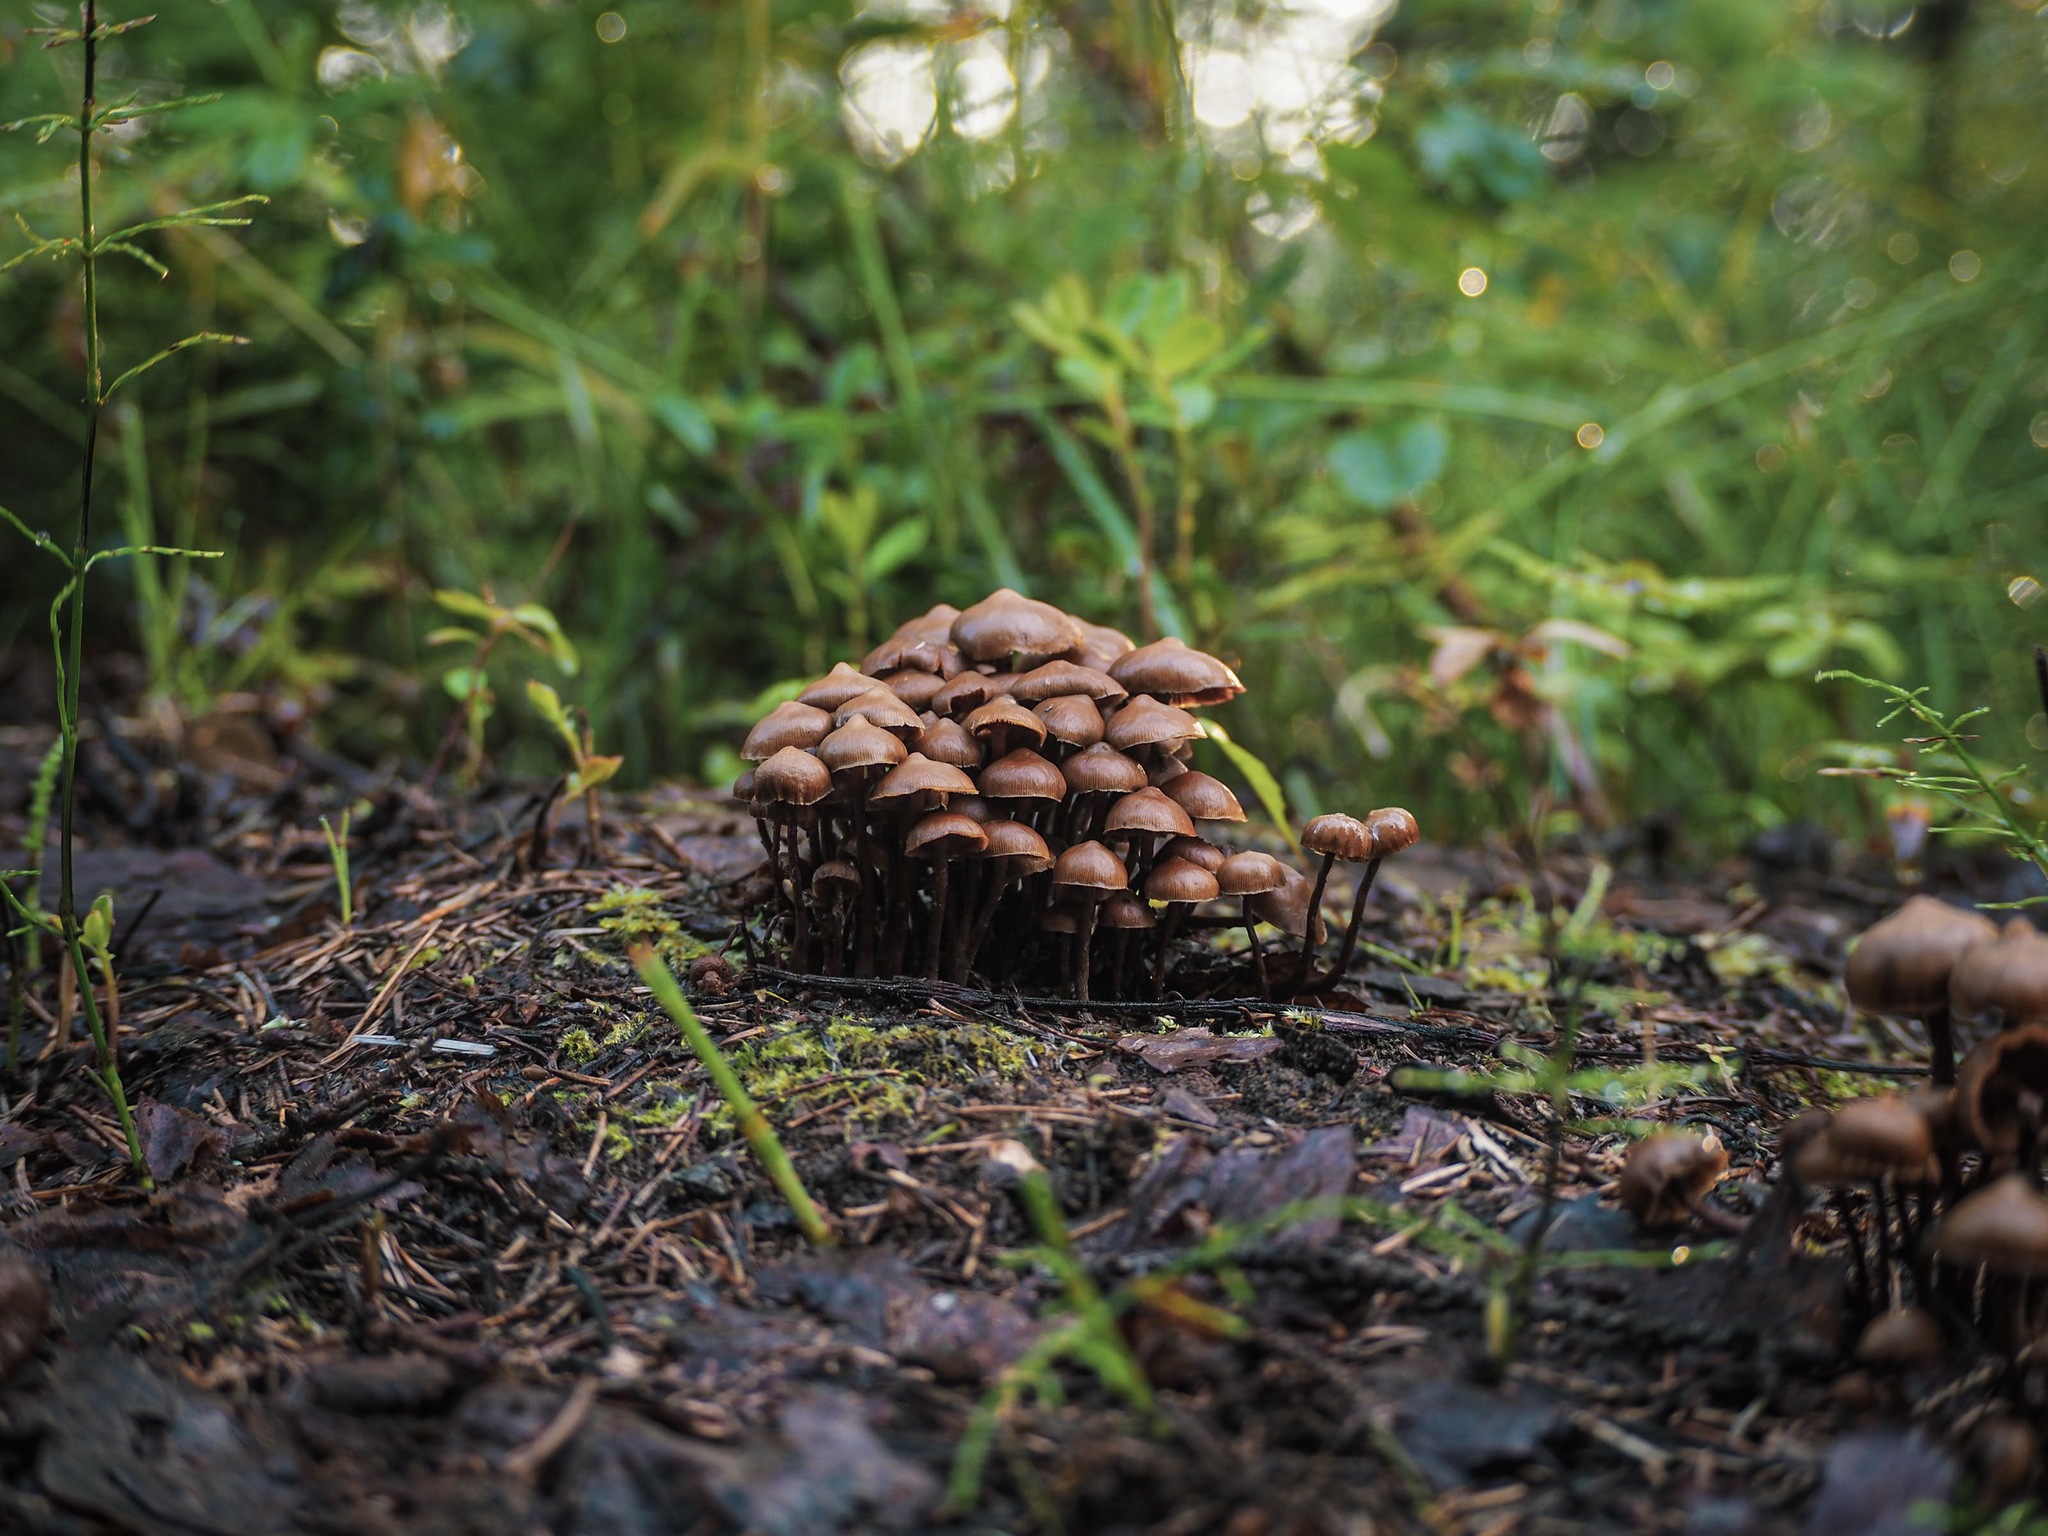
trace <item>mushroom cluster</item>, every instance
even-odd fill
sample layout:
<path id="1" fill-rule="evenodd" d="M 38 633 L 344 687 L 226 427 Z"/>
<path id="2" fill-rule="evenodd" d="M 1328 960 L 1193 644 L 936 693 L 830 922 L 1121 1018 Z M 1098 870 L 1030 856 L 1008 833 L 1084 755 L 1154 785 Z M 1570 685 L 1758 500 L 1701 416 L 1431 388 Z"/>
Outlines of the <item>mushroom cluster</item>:
<path id="1" fill-rule="evenodd" d="M 1414 818 L 1398 808 L 1311 821 L 1302 845 L 1323 860 L 1315 880 L 1266 852 L 1220 846 L 1221 830 L 1247 818 L 1231 788 L 1188 762 L 1205 729 L 1192 711 L 1228 702 L 1245 687 L 1224 661 L 1170 638 L 1139 647 L 1127 636 L 1004 588 L 963 611 L 943 604 L 904 624 L 856 666 L 843 662 L 754 725 L 741 752 L 752 765 L 733 787 L 757 818 L 791 961 L 799 970 L 1065 986 L 1079 996 L 1164 995 L 1176 942 L 1204 903 L 1235 903 L 1206 921 L 1242 925 L 1250 941 L 1248 971 L 1261 995 L 1295 995 L 1312 984 L 1323 885 L 1337 860 L 1365 864 L 1338 969 L 1348 963 L 1377 861 L 1417 840 Z M 1301 940 L 1301 954 L 1269 967 L 1258 929 L 1262 923 Z"/>
<path id="2" fill-rule="evenodd" d="M 1918 896 L 1862 935 L 1847 972 L 1851 994 L 1861 1007 L 1929 1020 L 1933 1082 L 1914 1091 L 1852 1100 L 1830 1115 L 1811 1111 L 1788 1126 L 1783 1146 L 1791 1193 L 1822 1192 L 1848 1238 L 1853 1285 L 1864 1310 L 1889 1327 L 1867 1342 L 1875 1359 L 1903 1329 L 1894 1314 L 1908 1307 L 1944 1319 L 1977 1315 L 1982 1326 L 2012 1349 L 2035 1343 L 2048 1325 L 2031 1282 L 2048 1274 L 2048 1197 L 2041 1192 L 2043 1124 L 2048 1115 L 2048 938 L 2019 918 L 2000 930 L 1985 918 Z M 1996 1027 L 1954 1064 L 1951 1032 L 1954 1020 Z"/>

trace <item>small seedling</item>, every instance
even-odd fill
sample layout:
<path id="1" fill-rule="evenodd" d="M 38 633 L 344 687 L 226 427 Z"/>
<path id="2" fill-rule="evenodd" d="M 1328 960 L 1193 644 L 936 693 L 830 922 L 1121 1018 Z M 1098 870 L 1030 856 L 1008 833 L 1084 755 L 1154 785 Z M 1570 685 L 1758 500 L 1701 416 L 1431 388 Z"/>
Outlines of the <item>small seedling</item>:
<path id="1" fill-rule="evenodd" d="M 682 993 L 667 965 L 648 944 L 635 944 L 628 952 L 639 976 L 681 1032 L 733 1114 L 734 1121 L 779 1193 L 787 1201 L 804 1236 L 815 1246 L 831 1248 L 836 1240 L 809 1195 L 775 1132 Z"/>
<path id="2" fill-rule="evenodd" d="M 433 598 L 439 606 L 479 627 L 456 625 L 433 630 L 425 638 L 428 645 L 460 644 L 471 647 L 468 659 L 443 671 L 442 685 L 458 705 L 426 774 L 426 788 L 435 782 L 456 739 L 467 737 L 466 771 L 473 777 L 483 762 L 483 731 L 496 706 L 496 696 L 490 685 L 487 664 L 500 643 L 509 635 L 548 655 L 565 676 L 576 674 L 580 658 L 551 611 L 538 603 L 500 604 L 487 586 L 480 595 L 453 589 L 437 590 Z"/>
<path id="3" fill-rule="evenodd" d="M 580 722 L 562 702 L 555 688 L 537 680 L 527 681 L 527 697 L 535 709 L 560 735 L 571 757 L 572 769 L 564 782 L 562 793 L 568 796 L 582 796 L 585 802 L 587 845 L 593 861 L 601 857 L 602 829 L 598 789 L 616 775 L 625 760 L 619 755 L 595 755 L 593 733 L 586 714 L 580 710 L 574 711 Z"/>
<path id="4" fill-rule="evenodd" d="M 353 924 L 353 891 L 348 843 L 352 813 L 351 808 L 344 808 L 338 834 L 324 815 L 320 820 L 336 879 L 341 924 L 345 930 Z"/>

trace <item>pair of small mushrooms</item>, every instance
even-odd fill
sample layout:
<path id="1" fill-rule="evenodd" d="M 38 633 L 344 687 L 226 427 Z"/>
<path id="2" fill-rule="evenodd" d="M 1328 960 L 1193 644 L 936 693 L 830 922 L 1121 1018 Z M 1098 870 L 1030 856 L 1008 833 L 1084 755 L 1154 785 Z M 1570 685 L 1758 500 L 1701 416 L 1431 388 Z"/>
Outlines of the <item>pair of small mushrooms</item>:
<path id="1" fill-rule="evenodd" d="M 1923 895 L 1914 897 L 1862 935 L 1850 957 L 1845 978 L 1851 1000 L 1859 1007 L 1880 1015 L 1924 1019 L 1928 1031 L 1933 1079 L 1938 1085 L 1956 1082 L 1954 1020 L 2014 1027 L 2048 1022 L 2048 939 L 2023 917 L 2012 918 L 2002 930 L 1986 916 Z"/>
<path id="2" fill-rule="evenodd" d="M 1229 851 L 1203 834 L 1247 819 L 1231 788 L 1187 763 L 1204 729 L 1192 711 L 1227 702 L 1245 689 L 1227 663 L 1170 638 L 1139 647 L 1130 638 L 1004 588 L 963 611 L 942 604 L 903 625 L 855 666 L 843 662 L 756 724 L 741 752 L 754 765 L 733 787 L 757 818 L 796 966 L 831 973 L 1053 981 L 1086 998 L 1097 975 L 1116 994 L 1134 990 L 1138 961 L 1154 995 L 1162 994 L 1175 939 L 1200 904 L 1233 897 L 1252 940 L 1251 961 L 1262 994 L 1270 985 L 1256 927 L 1262 921 L 1304 940 L 1291 988 L 1299 991 L 1320 926 L 1315 912 L 1332 863 L 1350 859 L 1368 866 L 1416 839 L 1407 812 L 1317 819 L 1305 845 L 1324 859 L 1316 881 L 1260 850 Z M 1370 879 L 1362 880 L 1343 959 L 1349 959 Z M 1096 929 L 1116 935 L 1108 957 L 1097 953 Z"/>

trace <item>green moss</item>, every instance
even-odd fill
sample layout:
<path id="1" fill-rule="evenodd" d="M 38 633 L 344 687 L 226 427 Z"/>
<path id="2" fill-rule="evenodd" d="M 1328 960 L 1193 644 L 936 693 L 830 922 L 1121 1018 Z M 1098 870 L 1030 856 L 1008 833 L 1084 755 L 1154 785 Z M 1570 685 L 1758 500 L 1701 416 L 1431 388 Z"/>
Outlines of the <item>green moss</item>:
<path id="1" fill-rule="evenodd" d="M 639 943 L 651 944 L 673 970 L 682 971 L 693 960 L 712 952 L 711 946 L 687 934 L 656 891 L 617 884 L 585 908 L 598 919 L 598 927 L 617 935 L 621 953 Z"/>
<path id="2" fill-rule="evenodd" d="M 598 1054 L 600 1047 L 587 1029 L 579 1026 L 566 1032 L 559 1041 L 559 1050 L 564 1057 L 577 1064 L 587 1063 Z"/>

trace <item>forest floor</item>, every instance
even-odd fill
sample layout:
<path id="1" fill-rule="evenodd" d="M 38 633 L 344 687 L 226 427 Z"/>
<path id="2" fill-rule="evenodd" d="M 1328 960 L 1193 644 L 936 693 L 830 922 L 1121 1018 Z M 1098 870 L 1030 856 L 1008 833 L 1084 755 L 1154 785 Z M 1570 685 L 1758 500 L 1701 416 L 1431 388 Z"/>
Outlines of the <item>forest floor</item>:
<path id="1" fill-rule="evenodd" d="M 1900 897 L 1892 885 L 1773 862 L 1652 876 L 1641 857 L 1558 857 L 1536 875 L 1578 958 L 1552 967 L 1556 931 L 1513 858 L 1420 846 L 1388 868 L 1367 915 L 1372 952 L 1310 1008 L 1183 1000 L 1102 1006 L 941 986 L 823 982 L 752 965 L 732 936 L 763 895 L 759 844 L 741 807 L 675 790 L 610 805 L 600 860 L 570 815 L 536 865 L 533 793 L 440 794 L 328 763 L 326 779 L 228 742 L 180 766 L 88 742 L 79 888 L 118 892 L 121 1057 L 155 1187 L 134 1178 L 80 1031 L 54 1029 L 55 989 L 37 990 L 0 1105 L 0 1238 L 52 1278 L 56 1312 L 40 1351 L 0 1394 L 0 1528 L 9 1532 L 634 1536 L 729 1530 L 800 1536 L 867 1530 L 1203 1533 L 1900 1532 L 1943 1528 L 1913 1505 L 1964 1497 L 1969 1427 L 1996 1406 L 2006 1373 L 1963 1352 L 1915 1382 L 1871 1377 L 1846 1358 L 1842 1247 L 1819 1212 L 1760 1241 L 1730 1238 L 1776 1180 L 1775 1130 L 1804 1106 L 1915 1079 L 1918 1042 L 1842 1006 L 1843 943 Z M 692 1056 L 623 958 L 637 937 L 694 973 L 694 1004 L 780 1133 L 840 1242 L 808 1248 Z M 1612 1203 L 1624 1118 L 1715 1132 L 1733 1159 L 1713 1229 L 1645 1233 Z M 1049 1169 L 1079 1262 L 1144 1380 L 1113 1391 L 1015 1191 L 1018 1144 Z M 1547 1100 L 1498 1075 L 1580 1018 L 1573 1129 L 1552 1146 Z M 356 800 L 356 921 L 344 931 L 317 818 Z M 25 784 L 47 734 L 0 730 L 0 782 Z M 979 1409 L 989 1452 L 970 1501 L 946 1490 Z M 1496 1075 L 1462 1098 L 1395 1074 L 1435 1066 Z M 1524 1306 L 1503 1307 L 1546 1215 Z M 0 849 L 20 846 L 22 806 L 0 803 Z"/>

